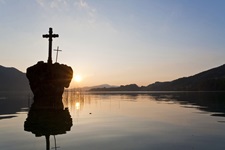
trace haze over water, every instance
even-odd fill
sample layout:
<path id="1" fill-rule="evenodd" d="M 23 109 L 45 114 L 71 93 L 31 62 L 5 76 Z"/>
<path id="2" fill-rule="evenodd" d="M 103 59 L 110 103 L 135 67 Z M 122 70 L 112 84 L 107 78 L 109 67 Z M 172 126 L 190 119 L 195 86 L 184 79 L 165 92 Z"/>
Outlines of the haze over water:
<path id="1" fill-rule="evenodd" d="M 164 93 L 160 92 L 152 93 L 123 93 L 119 94 L 113 93 L 88 93 L 82 94 L 70 92 L 64 92 L 63 99 L 64 106 L 68 108 L 73 121 L 73 125 L 70 130 L 64 134 L 56 135 L 56 144 L 62 149 L 69 150 L 78 149 L 83 150 L 90 149 L 97 150 L 102 149 L 117 150 L 132 149 L 136 150 L 143 149 L 155 149 L 159 150 L 170 149 L 176 150 L 185 149 L 223 150 L 225 147 L 225 108 L 224 101 L 225 93 L 217 92 L 198 92 L 194 93 L 188 92 L 170 92 Z M 45 136 L 37 137 L 30 132 L 24 131 L 24 122 L 27 117 L 27 107 L 29 104 L 27 98 L 27 93 L 0 92 L 0 149 L 8 150 L 41 149 L 45 149 Z M 51 147 L 54 147 L 54 137 L 50 136 Z"/>

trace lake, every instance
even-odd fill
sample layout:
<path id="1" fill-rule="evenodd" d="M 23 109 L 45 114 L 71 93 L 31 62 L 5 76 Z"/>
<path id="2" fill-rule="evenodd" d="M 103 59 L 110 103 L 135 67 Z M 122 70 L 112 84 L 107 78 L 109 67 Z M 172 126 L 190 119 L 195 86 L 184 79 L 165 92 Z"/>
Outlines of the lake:
<path id="1" fill-rule="evenodd" d="M 180 150 L 200 149 L 203 150 L 225 150 L 225 93 L 221 92 L 138 92 L 134 93 L 130 92 L 116 93 L 117 92 L 105 93 L 91 93 L 65 92 L 63 96 L 63 101 L 64 107 L 68 108 L 58 116 L 51 113 L 49 116 L 58 118 L 58 121 L 53 120 L 53 124 L 49 125 L 48 120 L 44 120 L 45 125 L 41 128 L 34 125 L 34 122 L 40 120 L 47 112 L 39 112 L 40 115 L 29 113 L 28 112 L 32 102 L 32 96 L 27 92 L 0 92 L 0 150 L 46 150 L 46 137 L 39 133 L 43 130 L 47 133 L 45 126 L 49 132 L 55 133 L 55 135 L 50 135 L 49 139 L 50 149 L 71 150 L 77 149 L 82 150 Z M 72 121 L 72 125 L 68 123 L 63 126 L 59 121 L 65 118 Z M 53 126 L 57 123 L 57 127 Z"/>

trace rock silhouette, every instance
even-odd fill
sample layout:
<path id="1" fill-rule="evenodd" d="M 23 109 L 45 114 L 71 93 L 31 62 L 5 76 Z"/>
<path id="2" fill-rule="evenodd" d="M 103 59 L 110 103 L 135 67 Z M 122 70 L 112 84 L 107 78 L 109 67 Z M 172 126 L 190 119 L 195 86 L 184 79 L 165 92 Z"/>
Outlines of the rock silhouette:
<path id="1" fill-rule="evenodd" d="M 43 35 L 44 38 L 49 38 L 49 55 L 47 63 L 40 61 L 36 64 L 28 68 L 27 69 L 26 75 L 29 81 L 29 84 L 32 91 L 34 95 L 34 102 L 35 102 L 33 105 L 34 109 L 35 107 L 43 109 L 43 108 L 56 109 L 56 108 L 61 109 L 63 108 L 62 99 L 62 95 L 64 91 L 64 87 L 65 88 L 69 87 L 70 83 L 71 80 L 73 76 L 73 72 L 72 68 L 66 65 L 57 63 L 52 64 L 52 59 L 51 55 L 52 49 L 52 38 L 60 36 L 57 34 L 53 34 L 52 28 L 49 28 L 49 34 Z"/>
<path id="2" fill-rule="evenodd" d="M 41 102 L 44 108 L 44 104 L 47 107 L 53 108 L 55 106 L 62 108 L 62 95 L 64 91 L 64 88 L 68 88 L 73 75 L 73 71 L 71 67 L 64 65 L 56 63 L 55 64 L 51 64 L 42 62 L 38 62 L 37 64 L 33 66 L 28 68 L 26 74 L 29 81 L 30 87 L 34 95 L 34 101 L 39 101 Z"/>
<path id="3" fill-rule="evenodd" d="M 36 137 L 45 136 L 46 140 L 46 149 L 49 150 L 50 148 L 50 135 L 56 135 L 61 134 L 65 134 L 67 130 L 69 132 L 72 125 L 72 119 L 69 112 L 68 108 L 64 108 L 62 101 L 62 95 L 64 91 L 64 88 L 68 88 L 70 84 L 71 80 L 73 76 L 73 72 L 72 68 L 66 65 L 57 63 L 52 64 L 52 42 L 53 38 L 58 37 L 58 34 L 53 34 L 52 28 L 49 28 L 49 34 L 42 35 L 45 38 L 49 38 L 49 55 L 47 63 L 40 61 L 36 64 L 28 68 L 27 69 L 26 75 L 29 81 L 30 87 L 34 95 L 34 101 L 29 111 L 28 116 L 24 124 L 24 130 L 30 132 L 34 133 Z"/>

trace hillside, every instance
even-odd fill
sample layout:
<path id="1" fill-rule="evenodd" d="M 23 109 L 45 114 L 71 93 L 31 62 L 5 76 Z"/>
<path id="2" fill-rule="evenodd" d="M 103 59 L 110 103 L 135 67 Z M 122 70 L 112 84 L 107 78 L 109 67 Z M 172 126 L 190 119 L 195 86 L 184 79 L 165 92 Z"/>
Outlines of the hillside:
<path id="1" fill-rule="evenodd" d="M 161 90 L 169 91 L 167 90 L 176 91 L 183 91 L 181 90 L 188 91 L 224 91 L 225 89 L 225 65 L 223 65 L 218 67 L 202 72 L 197 74 L 189 77 L 185 77 L 181 78 L 168 82 L 157 82 L 153 84 L 148 85 L 145 89 L 146 90 L 150 90 L 150 91 L 154 90 L 158 90 L 163 91 Z"/>
<path id="2" fill-rule="evenodd" d="M 172 81 L 164 82 L 156 82 L 147 86 L 144 86 L 140 87 L 135 84 L 126 85 L 122 85 L 118 87 L 112 86 L 106 84 L 93 87 L 87 87 L 83 88 L 86 90 L 95 91 L 225 91 L 225 65 L 223 65 L 218 67 L 196 74 L 192 76 L 180 78 Z M 10 68 L 6 67 L 0 65 L 0 91 L 16 90 L 17 91 L 26 90 L 30 90 L 28 81 L 26 77 L 25 73 L 22 72 L 14 68 Z"/>
<path id="3" fill-rule="evenodd" d="M 133 84 L 122 86 L 115 88 L 101 88 L 91 89 L 91 91 L 225 91 L 225 65 L 223 65 L 218 67 L 202 72 L 192 76 L 180 78 L 172 81 L 164 82 L 156 82 L 145 87 L 146 86 L 139 87 L 135 84 Z"/>
<path id="4" fill-rule="evenodd" d="M 101 88 L 93 88 L 89 90 L 91 91 L 139 91 L 140 90 L 140 86 L 139 88 L 136 84 L 131 84 L 129 85 L 122 85 L 118 87 L 114 87 L 106 88 L 107 87 Z"/>
<path id="5" fill-rule="evenodd" d="M 0 91 L 17 91 L 26 90 L 30 90 L 28 81 L 26 77 L 26 74 L 14 68 L 5 67 L 0 65 Z"/>
<path id="6" fill-rule="evenodd" d="M 91 89 L 104 88 L 108 88 L 106 89 L 111 88 L 119 87 L 117 86 L 106 84 L 102 84 L 100 85 L 93 86 L 87 87 L 89 86 L 85 87 L 80 88 L 84 91 L 87 91 Z"/>

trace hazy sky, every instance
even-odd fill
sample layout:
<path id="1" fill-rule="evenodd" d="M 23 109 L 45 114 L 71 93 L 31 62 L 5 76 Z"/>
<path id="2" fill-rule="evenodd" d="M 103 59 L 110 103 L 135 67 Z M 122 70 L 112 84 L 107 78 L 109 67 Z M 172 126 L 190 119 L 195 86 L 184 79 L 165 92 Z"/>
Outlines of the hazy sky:
<path id="1" fill-rule="evenodd" d="M 147 85 L 156 81 L 166 81 L 175 79 L 179 77 L 188 76 L 195 74 L 204 70 L 224 64 L 225 54 L 225 0 L 0 0 L 0 65 L 17 68 L 26 73 L 26 68 L 37 63 L 39 60 L 47 61 L 48 49 L 48 40 L 42 38 L 42 34 L 47 34 L 49 26 L 53 28 L 53 32 L 59 34 L 59 38 L 53 40 L 53 48 L 60 47 L 63 51 L 59 53 L 58 62 L 69 65 L 73 68 L 75 74 L 80 74 L 83 79 L 79 86 L 96 85 L 105 83 L 116 85 L 135 83 L 139 85 Z M 55 61 L 56 52 L 53 52 L 53 61 Z"/>

